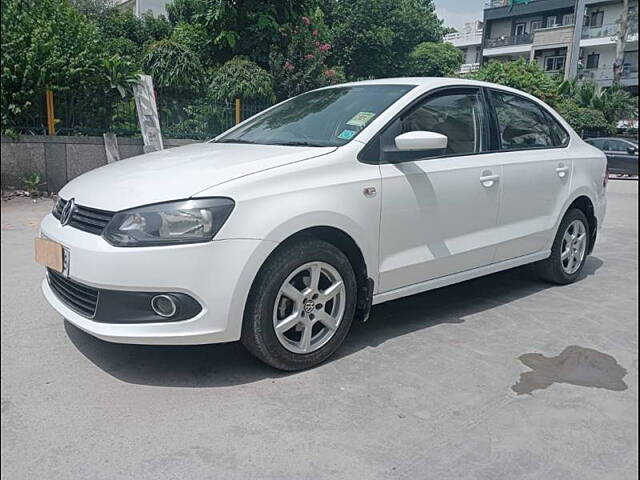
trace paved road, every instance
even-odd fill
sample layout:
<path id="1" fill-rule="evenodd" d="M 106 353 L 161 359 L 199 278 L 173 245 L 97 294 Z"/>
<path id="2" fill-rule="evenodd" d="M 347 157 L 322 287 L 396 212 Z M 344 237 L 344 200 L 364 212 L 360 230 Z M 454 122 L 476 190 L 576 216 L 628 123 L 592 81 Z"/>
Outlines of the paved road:
<path id="1" fill-rule="evenodd" d="M 134 479 L 398 479 L 635 479 L 638 466 L 638 184 L 634 180 L 610 182 L 610 208 L 604 231 L 582 279 L 572 286 L 552 288 L 537 281 L 527 267 L 375 307 L 370 323 L 354 328 L 337 358 L 313 370 L 294 374 L 281 374 L 255 361 L 237 344 L 195 347 L 145 347 L 108 344 L 90 337 L 66 323 L 46 305 L 38 287 L 43 271 L 32 262 L 32 241 L 38 220 L 51 206 L 48 200 L 35 205 L 24 200 L 2 202 L 2 478 Z M 551 386 L 518 396 L 511 388 L 540 356 L 520 356 L 531 352 L 564 359 L 577 351 L 578 355 L 560 364 L 570 370 L 577 366 L 587 384 L 603 384 L 598 388 L 563 383 L 562 371 Z"/>

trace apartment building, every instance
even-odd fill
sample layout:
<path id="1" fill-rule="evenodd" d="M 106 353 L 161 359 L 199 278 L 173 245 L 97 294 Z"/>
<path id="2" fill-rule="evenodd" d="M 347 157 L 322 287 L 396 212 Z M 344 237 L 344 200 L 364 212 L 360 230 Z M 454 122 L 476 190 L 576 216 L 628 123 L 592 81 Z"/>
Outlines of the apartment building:
<path id="1" fill-rule="evenodd" d="M 167 15 L 165 6 L 171 0 L 115 0 L 116 5 L 121 8 L 132 10 L 135 15 L 139 17 L 144 14 L 150 14 L 156 16 Z"/>
<path id="2" fill-rule="evenodd" d="M 616 43 L 623 4 L 621 0 L 491 0 L 485 5 L 480 63 L 514 60 L 520 58 L 538 62 L 542 68 L 551 73 L 560 74 L 567 78 L 592 78 L 605 87 L 612 85 Z M 630 22 L 626 42 L 622 83 L 637 94 L 638 84 L 638 59 L 637 0 L 631 0 L 632 17 L 637 20 Z M 576 22 L 576 11 L 581 20 Z"/>
<path id="3" fill-rule="evenodd" d="M 445 35 L 444 41 L 452 44 L 458 48 L 463 52 L 464 59 L 459 73 L 467 73 L 475 71 L 479 69 L 482 56 L 482 46 L 483 24 L 481 21 L 476 21 L 465 24 L 461 31 Z"/>

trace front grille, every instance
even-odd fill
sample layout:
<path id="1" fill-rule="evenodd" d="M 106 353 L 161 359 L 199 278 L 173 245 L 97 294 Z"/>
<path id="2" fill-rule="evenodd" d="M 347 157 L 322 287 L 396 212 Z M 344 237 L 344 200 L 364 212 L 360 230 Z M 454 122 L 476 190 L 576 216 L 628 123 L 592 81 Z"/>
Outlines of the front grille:
<path id="1" fill-rule="evenodd" d="M 82 206 L 76 204 L 75 209 L 70 220 L 69 225 L 86 232 L 98 235 L 101 235 L 104 229 L 115 213 Z M 61 198 L 60 197 L 52 212 L 55 218 L 60 219 L 61 214 L 68 201 Z"/>
<path id="2" fill-rule="evenodd" d="M 51 288 L 59 299 L 69 307 L 78 313 L 88 318 L 92 318 L 95 316 L 98 299 L 98 290 L 72 280 L 48 268 L 48 282 Z"/>

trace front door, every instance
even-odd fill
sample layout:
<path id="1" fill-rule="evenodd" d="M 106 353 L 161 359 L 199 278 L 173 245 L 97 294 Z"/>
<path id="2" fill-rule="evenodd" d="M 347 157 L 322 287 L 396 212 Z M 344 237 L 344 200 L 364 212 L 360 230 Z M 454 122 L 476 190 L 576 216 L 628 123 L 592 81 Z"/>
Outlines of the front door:
<path id="1" fill-rule="evenodd" d="M 497 241 L 495 234 L 500 196 L 501 169 L 495 153 L 486 153 L 489 135 L 485 104 L 479 88 L 457 88 L 434 93 L 390 125 L 380 137 L 382 192 L 379 292 L 384 292 L 482 266 L 492 262 Z M 398 134 L 418 130 L 437 132 L 448 136 L 448 147 L 442 155 L 431 157 L 415 152 L 414 159 L 394 160 L 395 138 Z"/>

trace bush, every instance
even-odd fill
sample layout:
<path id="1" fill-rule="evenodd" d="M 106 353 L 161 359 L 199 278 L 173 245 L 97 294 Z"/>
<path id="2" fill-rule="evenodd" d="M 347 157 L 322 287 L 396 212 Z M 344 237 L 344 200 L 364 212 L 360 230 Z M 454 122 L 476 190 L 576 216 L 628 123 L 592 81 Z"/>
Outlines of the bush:
<path id="1" fill-rule="evenodd" d="M 344 76 L 340 68 L 328 68 L 327 61 L 333 47 L 328 41 L 328 37 L 324 23 L 322 12 L 317 10 L 313 17 L 303 16 L 299 23 L 290 27 L 286 32 L 288 39 L 288 45 L 283 53 L 273 51 L 270 56 L 270 69 L 273 76 L 276 93 L 279 99 L 288 98 L 310 90 L 344 81 Z"/>
<path id="2" fill-rule="evenodd" d="M 235 57 L 224 64 L 213 73 L 210 85 L 211 96 L 218 101 L 223 101 L 235 98 L 240 98 L 246 100 L 260 100 L 273 101 L 275 98 L 271 76 L 268 72 L 249 60 L 241 57 Z"/>
<path id="3" fill-rule="evenodd" d="M 521 90 L 535 96 L 548 103 L 553 104 L 557 98 L 558 87 L 560 83 L 560 80 L 547 74 L 536 62 L 527 63 L 523 58 L 515 61 L 507 62 L 494 61 L 485 66 L 469 77 L 479 80 L 490 82 L 507 86 Z"/>
<path id="4" fill-rule="evenodd" d="M 95 26 L 73 8 L 67 0 L 41 0 L 37 1 L 3 0 L 2 11 L 1 85 L 1 125 L 3 131 L 19 124 L 32 123 L 32 119 L 39 115 L 36 104 L 47 89 L 58 90 L 94 85 L 98 82 L 95 72 L 101 69 L 102 55 L 101 39 Z"/>
<path id="5" fill-rule="evenodd" d="M 160 91 L 169 91 L 186 94 L 194 94 L 200 92 L 204 85 L 204 70 L 200 61 L 196 54 L 183 45 L 171 40 L 162 40 L 152 43 L 147 47 L 143 62 L 143 68 L 145 72 L 153 77 L 154 87 Z"/>
<path id="6" fill-rule="evenodd" d="M 424 42 L 416 46 L 409 56 L 409 70 L 410 74 L 418 76 L 430 76 L 437 77 L 450 76 L 456 73 L 463 62 L 463 55 L 461 51 L 451 44 L 447 43 Z"/>
<path id="7" fill-rule="evenodd" d="M 587 131 L 591 132 L 596 131 L 600 132 L 604 134 L 609 134 L 614 133 L 615 129 L 611 122 L 606 119 L 602 111 L 592 108 L 579 105 L 574 99 L 568 98 L 563 98 L 556 103 L 555 108 L 558 113 L 567 121 L 578 134 L 582 135 L 583 132 Z"/>
<path id="8" fill-rule="evenodd" d="M 174 42 L 178 43 L 186 47 L 193 52 L 199 57 L 200 61 L 204 63 L 206 60 L 205 52 L 207 51 L 208 42 L 208 38 L 206 30 L 201 24 L 192 24 L 184 22 L 180 22 L 175 27 L 172 32 L 170 39 Z"/>

